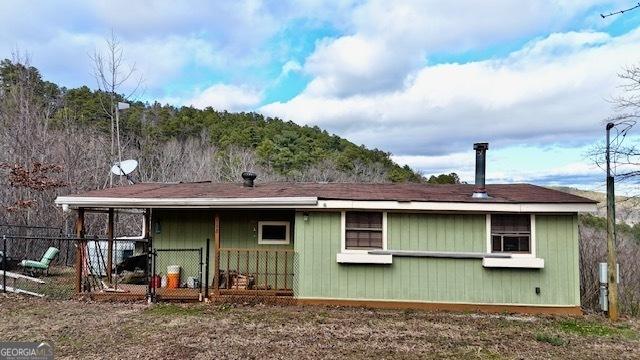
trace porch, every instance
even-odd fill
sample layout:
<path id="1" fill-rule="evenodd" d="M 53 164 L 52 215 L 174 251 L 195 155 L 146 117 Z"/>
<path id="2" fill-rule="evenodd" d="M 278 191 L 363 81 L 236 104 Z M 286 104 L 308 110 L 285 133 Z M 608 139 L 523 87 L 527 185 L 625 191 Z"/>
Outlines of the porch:
<path id="1" fill-rule="evenodd" d="M 92 269 L 85 267 L 83 277 L 100 277 L 99 281 L 92 281 L 103 286 L 94 286 L 86 291 L 91 298 L 98 300 L 137 300 L 148 299 L 154 301 L 224 301 L 231 300 L 250 301 L 257 298 L 292 298 L 294 293 L 295 273 L 295 255 L 292 241 L 293 213 L 275 210 L 247 211 L 237 210 L 229 211 L 197 210 L 147 209 L 144 213 L 146 226 L 146 251 L 137 256 L 145 256 L 144 269 L 135 270 L 144 273 L 144 281 L 129 282 L 122 275 L 121 263 L 115 263 L 110 272 L 103 274 L 90 273 Z M 286 224 L 284 233 L 273 228 L 266 228 L 264 224 Z M 283 237 L 279 244 L 274 238 L 263 241 L 263 237 Z M 84 250 L 85 257 L 90 254 Z M 79 211 L 79 220 L 83 211 Z M 108 214 L 114 213 L 110 208 Z"/>

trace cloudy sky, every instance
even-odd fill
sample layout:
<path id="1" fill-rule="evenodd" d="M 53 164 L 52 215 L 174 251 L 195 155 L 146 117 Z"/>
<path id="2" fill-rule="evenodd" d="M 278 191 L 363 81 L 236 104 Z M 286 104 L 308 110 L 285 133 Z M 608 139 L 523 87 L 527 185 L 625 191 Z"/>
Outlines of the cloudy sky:
<path id="1" fill-rule="evenodd" d="M 598 14 L 636 5 L 636 1 L 557 0 L 435 1 L 352 1 L 348 0 L 258 1 L 55 1 L 0 1 L 0 57 L 10 57 L 17 51 L 29 54 L 32 64 L 40 68 L 45 78 L 69 87 L 93 84 L 89 54 L 104 47 L 104 40 L 113 30 L 122 42 L 128 64 L 134 64 L 145 80 L 141 100 L 240 111 L 251 110 L 303 124 L 317 125 L 359 144 L 392 152 L 395 160 L 429 174 L 456 171 L 467 181 L 473 180 L 473 142 L 490 141 L 488 176 L 491 182 L 527 181 L 541 184 L 570 185 L 603 190 L 603 174 L 585 155 L 603 136 L 603 120 L 613 113 L 612 98 L 621 91 L 617 75 L 627 66 L 640 63 L 640 10 L 604 19 Z"/>

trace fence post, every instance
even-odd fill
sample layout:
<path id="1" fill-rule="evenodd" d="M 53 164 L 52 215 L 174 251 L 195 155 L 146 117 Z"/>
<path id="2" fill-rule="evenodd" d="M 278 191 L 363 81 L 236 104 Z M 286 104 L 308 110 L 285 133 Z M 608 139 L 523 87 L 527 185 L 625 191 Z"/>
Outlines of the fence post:
<path id="1" fill-rule="evenodd" d="M 203 264 L 204 266 L 203 259 L 203 249 L 201 246 L 198 250 L 199 260 L 199 279 L 201 283 L 199 289 L 199 301 L 203 301 L 203 289 L 202 285 L 203 277 Z"/>
<path id="2" fill-rule="evenodd" d="M 151 250 L 148 247 L 146 255 L 147 255 L 145 266 L 145 271 L 147 278 L 147 300 L 149 303 L 152 302 L 152 282 L 154 281 L 151 264 L 152 258 Z"/>
<path id="3" fill-rule="evenodd" d="M 208 290 L 209 284 L 209 272 L 210 250 L 210 240 L 208 237 L 206 240 L 205 265 L 205 270 L 204 285 L 205 297 L 205 301 L 208 301 L 209 294 Z"/>
<path id="4" fill-rule="evenodd" d="M 83 260 L 84 246 L 84 239 L 85 231 L 84 233 L 85 208 L 79 208 L 75 227 L 77 239 L 76 240 L 77 247 L 76 252 L 75 266 L 76 270 L 76 293 L 82 293 L 83 268 L 84 264 Z"/>
<path id="5" fill-rule="evenodd" d="M 215 261 L 214 262 L 214 292 L 216 296 L 220 296 L 220 282 L 219 284 L 220 273 L 219 268 L 220 270 L 220 218 L 218 213 L 216 213 L 214 219 L 214 239 L 215 243 L 214 252 L 215 252 L 214 257 Z"/>
<path id="6" fill-rule="evenodd" d="M 151 258 L 152 264 L 151 262 L 153 281 L 152 279 L 151 286 L 151 290 L 152 294 L 151 297 L 151 301 L 155 303 L 157 301 L 156 286 L 156 280 L 154 279 L 156 275 L 156 268 L 157 252 L 154 250 L 150 248 L 149 253 L 151 254 Z"/>
<path id="7" fill-rule="evenodd" d="M 108 212 L 107 235 L 108 239 L 107 240 L 107 262 L 105 267 L 108 284 L 112 284 L 113 257 L 114 233 L 114 209 L 109 207 Z"/>
<path id="8" fill-rule="evenodd" d="M 3 235 L 3 251 L 2 255 L 3 273 L 3 292 L 7 293 L 6 286 L 6 282 L 7 262 L 7 244 L 6 235 Z"/>

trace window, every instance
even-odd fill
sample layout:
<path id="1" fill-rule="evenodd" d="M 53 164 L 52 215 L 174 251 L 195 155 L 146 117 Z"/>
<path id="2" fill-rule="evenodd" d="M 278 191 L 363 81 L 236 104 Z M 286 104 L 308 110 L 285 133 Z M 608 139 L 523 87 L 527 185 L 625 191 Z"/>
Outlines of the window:
<path id="1" fill-rule="evenodd" d="M 288 221 L 258 221 L 258 244 L 290 244 L 290 231 L 289 229 L 290 225 Z"/>
<path id="2" fill-rule="evenodd" d="M 525 214 L 491 214 L 491 248 L 492 252 L 527 253 L 531 253 L 531 215 Z"/>
<path id="3" fill-rule="evenodd" d="M 350 250 L 362 250 L 383 249 L 383 213 L 379 212 L 346 212 L 345 217 L 345 249 Z"/>

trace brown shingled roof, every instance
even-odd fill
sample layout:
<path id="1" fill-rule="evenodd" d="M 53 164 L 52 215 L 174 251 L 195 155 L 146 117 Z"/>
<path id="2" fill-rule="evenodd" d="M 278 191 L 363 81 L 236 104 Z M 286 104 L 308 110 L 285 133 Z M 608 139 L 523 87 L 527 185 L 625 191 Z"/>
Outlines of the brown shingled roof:
<path id="1" fill-rule="evenodd" d="M 442 202 L 525 203 L 596 203 L 593 200 L 563 192 L 530 184 L 491 184 L 486 186 L 490 199 L 475 199 L 471 197 L 475 185 L 469 184 L 441 185 L 408 183 L 396 184 L 334 183 L 258 183 L 252 188 L 233 183 L 194 182 L 196 183 L 145 183 L 91 191 L 71 196 L 86 197 L 134 198 L 228 198 L 313 197 L 323 200 L 371 200 Z"/>

